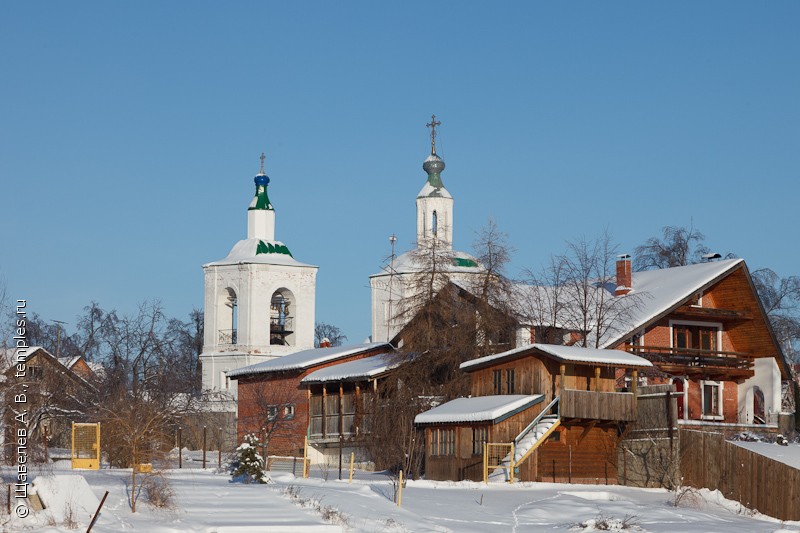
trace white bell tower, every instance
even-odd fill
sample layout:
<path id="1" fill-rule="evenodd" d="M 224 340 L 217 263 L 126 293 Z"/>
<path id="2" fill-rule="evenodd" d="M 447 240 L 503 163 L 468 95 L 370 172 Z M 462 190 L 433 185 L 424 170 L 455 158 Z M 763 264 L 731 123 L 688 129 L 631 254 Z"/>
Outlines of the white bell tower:
<path id="1" fill-rule="evenodd" d="M 202 367 L 202 386 L 204 390 L 227 392 L 235 396 L 236 392 L 225 376 L 225 372 L 308 348 L 313 348 L 315 312 L 315 290 L 317 267 L 296 261 L 284 243 L 275 240 L 275 212 L 268 196 L 269 177 L 264 172 L 264 154 L 261 154 L 261 171 L 255 178 L 255 194 L 248 209 L 248 220 L 247 238 L 236 243 L 225 259 L 203 265 L 205 284 L 204 313 L 204 347 L 200 359 Z"/>

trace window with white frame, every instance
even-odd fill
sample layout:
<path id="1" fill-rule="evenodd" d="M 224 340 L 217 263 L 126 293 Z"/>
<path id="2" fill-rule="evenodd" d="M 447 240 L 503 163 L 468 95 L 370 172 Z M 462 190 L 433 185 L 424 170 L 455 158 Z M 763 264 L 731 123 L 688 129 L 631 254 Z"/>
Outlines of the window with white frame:
<path id="1" fill-rule="evenodd" d="M 701 391 L 702 418 L 715 420 L 723 418 L 722 402 L 723 396 L 723 383 L 715 381 L 700 381 Z"/>

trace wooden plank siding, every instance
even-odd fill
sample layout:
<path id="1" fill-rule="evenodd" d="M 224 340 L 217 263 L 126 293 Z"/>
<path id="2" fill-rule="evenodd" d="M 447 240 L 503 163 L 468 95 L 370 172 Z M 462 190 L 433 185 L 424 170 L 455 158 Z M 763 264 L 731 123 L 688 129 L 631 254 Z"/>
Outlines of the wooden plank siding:
<path id="1" fill-rule="evenodd" d="M 737 501 L 747 507 L 781 520 L 800 520 L 800 470 L 738 446 L 725 440 L 723 434 L 680 429 L 681 468 L 684 484 L 699 488 L 717 489 L 726 497 Z"/>
<path id="2" fill-rule="evenodd" d="M 632 421 L 637 419 L 636 406 L 636 396 L 632 393 L 598 392 L 579 390 L 562 390 L 560 398 L 560 413 L 563 418 L 573 418 L 603 420 Z"/>
<path id="3" fill-rule="evenodd" d="M 488 422 L 471 424 L 462 423 L 454 424 L 438 424 L 425 428 L 425 474 L 427 479 L 438 480 L 464 480 L 483 481 L 482 465 L 483 461 L 482 454 L 472 455 L 472 449 L 473 427 L 488 427 L 488 441 L 496 443 L 511 443 L 524 428 L 538 416 L 546 405 L 543 401 L 527 409 L 494 425 Z M 438 428 L 455 429 L 455 455 L 431 455 L 431 431 Z"/>
<path id="4" fill-rule="evenodd" d="M 576 425 L 559 427 L 554 434 L 533 453 L 535 460 L 530 460 L 520 466 L 519 479 L 525 481 L 617 484 L 617 446 L 619 438 L 616 428 Z"/>

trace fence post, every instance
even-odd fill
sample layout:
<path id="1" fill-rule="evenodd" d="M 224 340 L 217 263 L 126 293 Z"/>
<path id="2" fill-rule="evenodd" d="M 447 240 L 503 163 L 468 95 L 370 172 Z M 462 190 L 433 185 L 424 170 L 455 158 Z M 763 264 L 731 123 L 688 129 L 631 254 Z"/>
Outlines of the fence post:
<path id="1" fill-rule="evenodd" d="M 349 484 L 351 484 L 352 483 L 354 466 L 354 452 L 351 452 L 350 462 L 349 479 Z"/>
<path id="2" fill-rule="evenodd" d="M 571 485 L 572 481 L 571 473 L 572 471 L 572 454 L 571 445 L 569 445 L 568 448 L 569 453 L 568 466 L 568 481 Z"/>
<path id="3" fill-rule="evenodd" d="M 206 447 L 207 449 L 206 443 L 207 429 L 205 425 L 203 428 L 203 469 L 207 468 L 206 467 Z"/>
<path id="4" fill-rule="evenodd" d="M 515 457 L 515 446 L 513 442 L 511 443 L 510 462 L 509 482 L 513 484 L 514 480 Z"/>
<path id="5" fill-rule="evenodd" d="M 182 468 L 182 428 L 178 426 L 177 434 L 178 454 L 179 464 L 179 468 Z"/>
<path id="6" fill-rule="evenodd" d="M 398 492 L 398 498 L 397 503 L 398 507 L 401 507 L 402 501 L 403 479 L 403 471 L 401 470 L 399 471 Z"/>
<path id="7" fill-rule="evenodd" d="M 304 439 L 304 446 L 303 469 L 303 479 L 308 478 L 309 472 L 308 474 L 309 469 L 308 460 L 308 438 L 307 435 Z"/>

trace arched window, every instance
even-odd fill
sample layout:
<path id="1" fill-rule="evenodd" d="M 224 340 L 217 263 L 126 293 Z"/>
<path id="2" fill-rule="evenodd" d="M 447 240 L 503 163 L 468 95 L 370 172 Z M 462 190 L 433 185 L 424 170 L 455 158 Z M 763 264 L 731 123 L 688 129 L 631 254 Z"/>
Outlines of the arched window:
<path id="1" fill-rule="evenodd" d="M 274 292 L 271 298 L 270 311 L 270 344 L 275 345 L 291 345 L 294 339 L 294 298 L 292 293 L 288 289 L 282 288 Z"/>
<path id="2" fill-rule="evenodd" d="M 228 287 L 219 294 L 217 305 L 218 343 L 219 344 L 237 344 L 238 316 L 238 299 L 234 289 Z"/>
<path id="3" fill-rule="evenodd" d="M 753 412 L 754 418 L 753 422 L 757 424 L 766 424 L 765 407 L 765 398 L 762 389 L 758 386 L 753 386 Z"/>
<path id="4" fill-rule="evenodd" d="M 438 227 L 438 216 L 437 211 L 434 210 L 432 216 L 432 233 L 434 236 L 437 235 Z"/>

